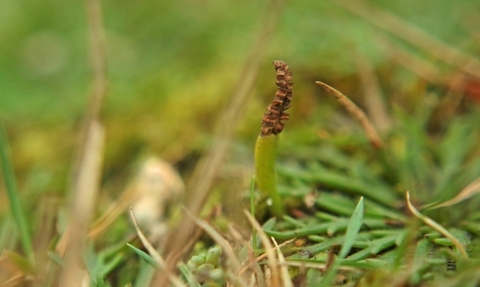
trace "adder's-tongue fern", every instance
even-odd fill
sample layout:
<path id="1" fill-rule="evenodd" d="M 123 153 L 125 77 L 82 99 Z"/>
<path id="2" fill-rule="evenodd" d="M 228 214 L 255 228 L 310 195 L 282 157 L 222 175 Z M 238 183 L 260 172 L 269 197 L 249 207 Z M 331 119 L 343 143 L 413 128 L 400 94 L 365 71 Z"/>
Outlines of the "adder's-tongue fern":
<path id="1" fill-rule="evenodd" d="M 276 184 L 275 166 L 276 152 L 278 141 L 278 134 L 281 133 L 285 125 L 282 121 L 289 120 L 289 114 L 284 111 L 291 107 L 293 92 L 293 88 L 292 75 L 287 64 L 281 61 L 273 61 L 276 71 L 276 84 L 278 88 L 272 103 L 267 107 L 268 112 L 264 114 L 260 134 L 257 139 L 255 150 L 256 181 L 262 194 L 269 197 L 271 200 L 270 210 L 272 214 L 279 218 L 283 216 L 284 212 L 284 205 L 282 200 L 277 191 Z"/>

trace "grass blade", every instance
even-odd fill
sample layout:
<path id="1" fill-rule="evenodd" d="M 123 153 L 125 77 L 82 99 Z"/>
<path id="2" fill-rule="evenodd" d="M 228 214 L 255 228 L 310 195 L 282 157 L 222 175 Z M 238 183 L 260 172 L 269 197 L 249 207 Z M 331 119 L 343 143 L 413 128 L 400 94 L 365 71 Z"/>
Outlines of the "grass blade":
<path id="1" fill-rule="evenodd" d="M 35 258 L 30 231 L 26 215 L 22 207 L 15 180 L 15 177 L 10 157 L 10 152 L 7 137 L 3 123 L 2 122 L 0 129 L 0 153 L 3 176 L 10 205 L 11 212 L 19 231 L 23 250 L 30 261 L 33 265 L 35 262 Z"/>
<path id="2" fill-rule="evenodd" d="M 322 287 L 332 286 L 332 282 L 337 270 L 340 265 L 342 260 L 346 257 L 353 245 L 363 222 L 363 216 L 364 210 L 363 197 L 361 197 L 349 221 L 344 241 L 341 249 L 337 258 L 331 267 L 325 275 L 321 283 Z"/>
<path id="3" fill-rule="evenodd" d="M 159 268 L 160 266 L 150 255 L 143 251 L 128 243 L 126 245 L 132 249 L 135 253 L 151 266 L 155 268 Z"/>
<path id="4" fill-rule="evenodd" d="M 349 222 L 345 237 L 345 240 L 340 251 L 339 256 L 342 259 L 346 257 L 351 248 L 362 225 L 363 221 L 364 206 L 363 201 L 363 197 L 361 197 L 355 209 Z"/>
<path id="5" fill-rule="evenodd" d="M 157 269 L 164 271 L 169 281 L 173 286 L 178 287 L 182 286 L 181 280 L 169 271 L 165 269 L 165 261 L 155 249 L 147 239 L 139 227 L 136 219 L 133 212 L 132 208 L 130 208 L 130 216 L 139 237 L 142 243 L 150 254 L 150 255 L 140 250 L 137 251 L 137 249 L 129 244 L 126 244 L 132 249 L 142 258 L 148 263 Z"/>

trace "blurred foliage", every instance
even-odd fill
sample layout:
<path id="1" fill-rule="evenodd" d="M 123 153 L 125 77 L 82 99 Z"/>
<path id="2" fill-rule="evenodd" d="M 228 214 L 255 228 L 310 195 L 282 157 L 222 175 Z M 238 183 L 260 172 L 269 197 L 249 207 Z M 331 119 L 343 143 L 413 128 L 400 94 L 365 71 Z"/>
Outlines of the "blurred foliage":
<path id="1" fill-rule="evenodd" d="M 108 132 L 107 167 L 124 165 L 143 150 L 153 151 L 173 161 L 180 160 L 188 150 L 201 148 L 206 142 L 224 98 L 231 92 L 255 33 L 264 18 L 266 5 L 257 1 L 154 1 L 140 2 L 104 1 L 103 14 L 107 38 L 110 90 L 104 114 Z M 1 114 L 12 136 L 17 164 L 24 171 L 39 163 L 53 165 L 60 159 L 68 158 L 73 146 L 75 131 L 82 116 L 89 92 L 90 80 L 87 32 L 84 2 L 63 3 L 52 1 L 5 0 L 0 3 L 0 90 L 2 94 Z M 320 109 L 312 79 L 333 79 L 347 95 L 357 90 L 356 69 L 352 62 L 355 50 L 362 50 L 381 72 L 380 79 L 394 85 L 398 80 L 389 77 L 411 78 L 404 70 L 393 66 L 375 46 L 375 34 L 383 33 L 365 21 L 354 16 L 329 1 L 303 1 L 288 3 L 271 45 L 257 85 L 259 94 L 249 106 L 250 112 L 241 128 L 242 136 L 250 141 L 256 132 L 258 119 L 274 88 L 271 79 L 271 59 L 281 59 L 287 61 L 294 71 L 297 93 L 292 126 L 299 122 L 320 124 L 317 113 Z M 480 24 L 473 13 L 479 5 L 474 0 L 457 3 L 445 1 L 412 2 L 407 5 L 402 1 L 378 1 L 379 5 L 388 9 L 447 43 L 473 53 L 478 52 Z M 182 143 L 172 147 L 176 139 L 181 139 Z M 51 146 L 57 146 L 58 150 L 52 151 Z M 187 137 L 195 140 L 186 142 Z"/>

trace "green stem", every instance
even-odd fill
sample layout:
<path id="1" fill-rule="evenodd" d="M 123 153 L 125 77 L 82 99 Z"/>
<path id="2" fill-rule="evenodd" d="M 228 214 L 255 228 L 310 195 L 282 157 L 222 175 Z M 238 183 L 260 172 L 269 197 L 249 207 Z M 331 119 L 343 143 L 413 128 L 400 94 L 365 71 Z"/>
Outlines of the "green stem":
<path id="1" fill-rule="evenodd" d="M 280 218 L 285 214 L 284 205 L 281 197 L 277 191 L 275 166 L 277 146 L 278 146 L 278 136 L 273 134 L 265 136 L 259 135 L 256 142 L 255 151 L 256 182 L 262 194 L 269 197 L 272 201 L 269 207 L 270 211 L 275 217 Z"/>
<path id="2" fill-rule="evenodd" d="M 254 218 L 255 218 L 255 198 L 254 194 L 255 182 L 255 176 L 253 176 L 251 181 L 250 190 L 250 203 L 251 213 Z M 256 231 L 254 226 L 252 226 L 252 248 L 255 249 L 257 248 L 257 238 Z"/>
<path id="3" fill-rule="evenodd" d="M 3 124 L 0 122 L 0 156 L 4 180 L 12 214 L 20 234 L 23 249 L 31 263 L 34 264 L 35 260 L 33 248 L 27 220 L 20 201 L 19 194 L 17 189 L 12 165 L 10 160 L 9 149 L 6 133 Z"/>

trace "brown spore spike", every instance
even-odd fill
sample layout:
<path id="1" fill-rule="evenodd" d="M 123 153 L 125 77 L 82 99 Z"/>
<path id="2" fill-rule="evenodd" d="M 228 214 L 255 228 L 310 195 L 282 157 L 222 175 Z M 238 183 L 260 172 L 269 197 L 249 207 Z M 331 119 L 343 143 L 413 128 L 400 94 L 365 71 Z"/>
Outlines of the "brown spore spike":
<path id="1" fill-rule="evenodd" d="M 282 121 L 288 120 L 290 115 L 284 111 L 290 108 L 293 94 L 293 88 L 292 75 L 287 64 L 282 61 L 273 61 L 276 71 L 276 80 L 277 90 L 274 98 L 271 104 L 267 108 L 268 112 L 264 114 L 260 136 L 266 136 L 272 134 L 278 135 L 283 129 L 285 125 Z"/>

